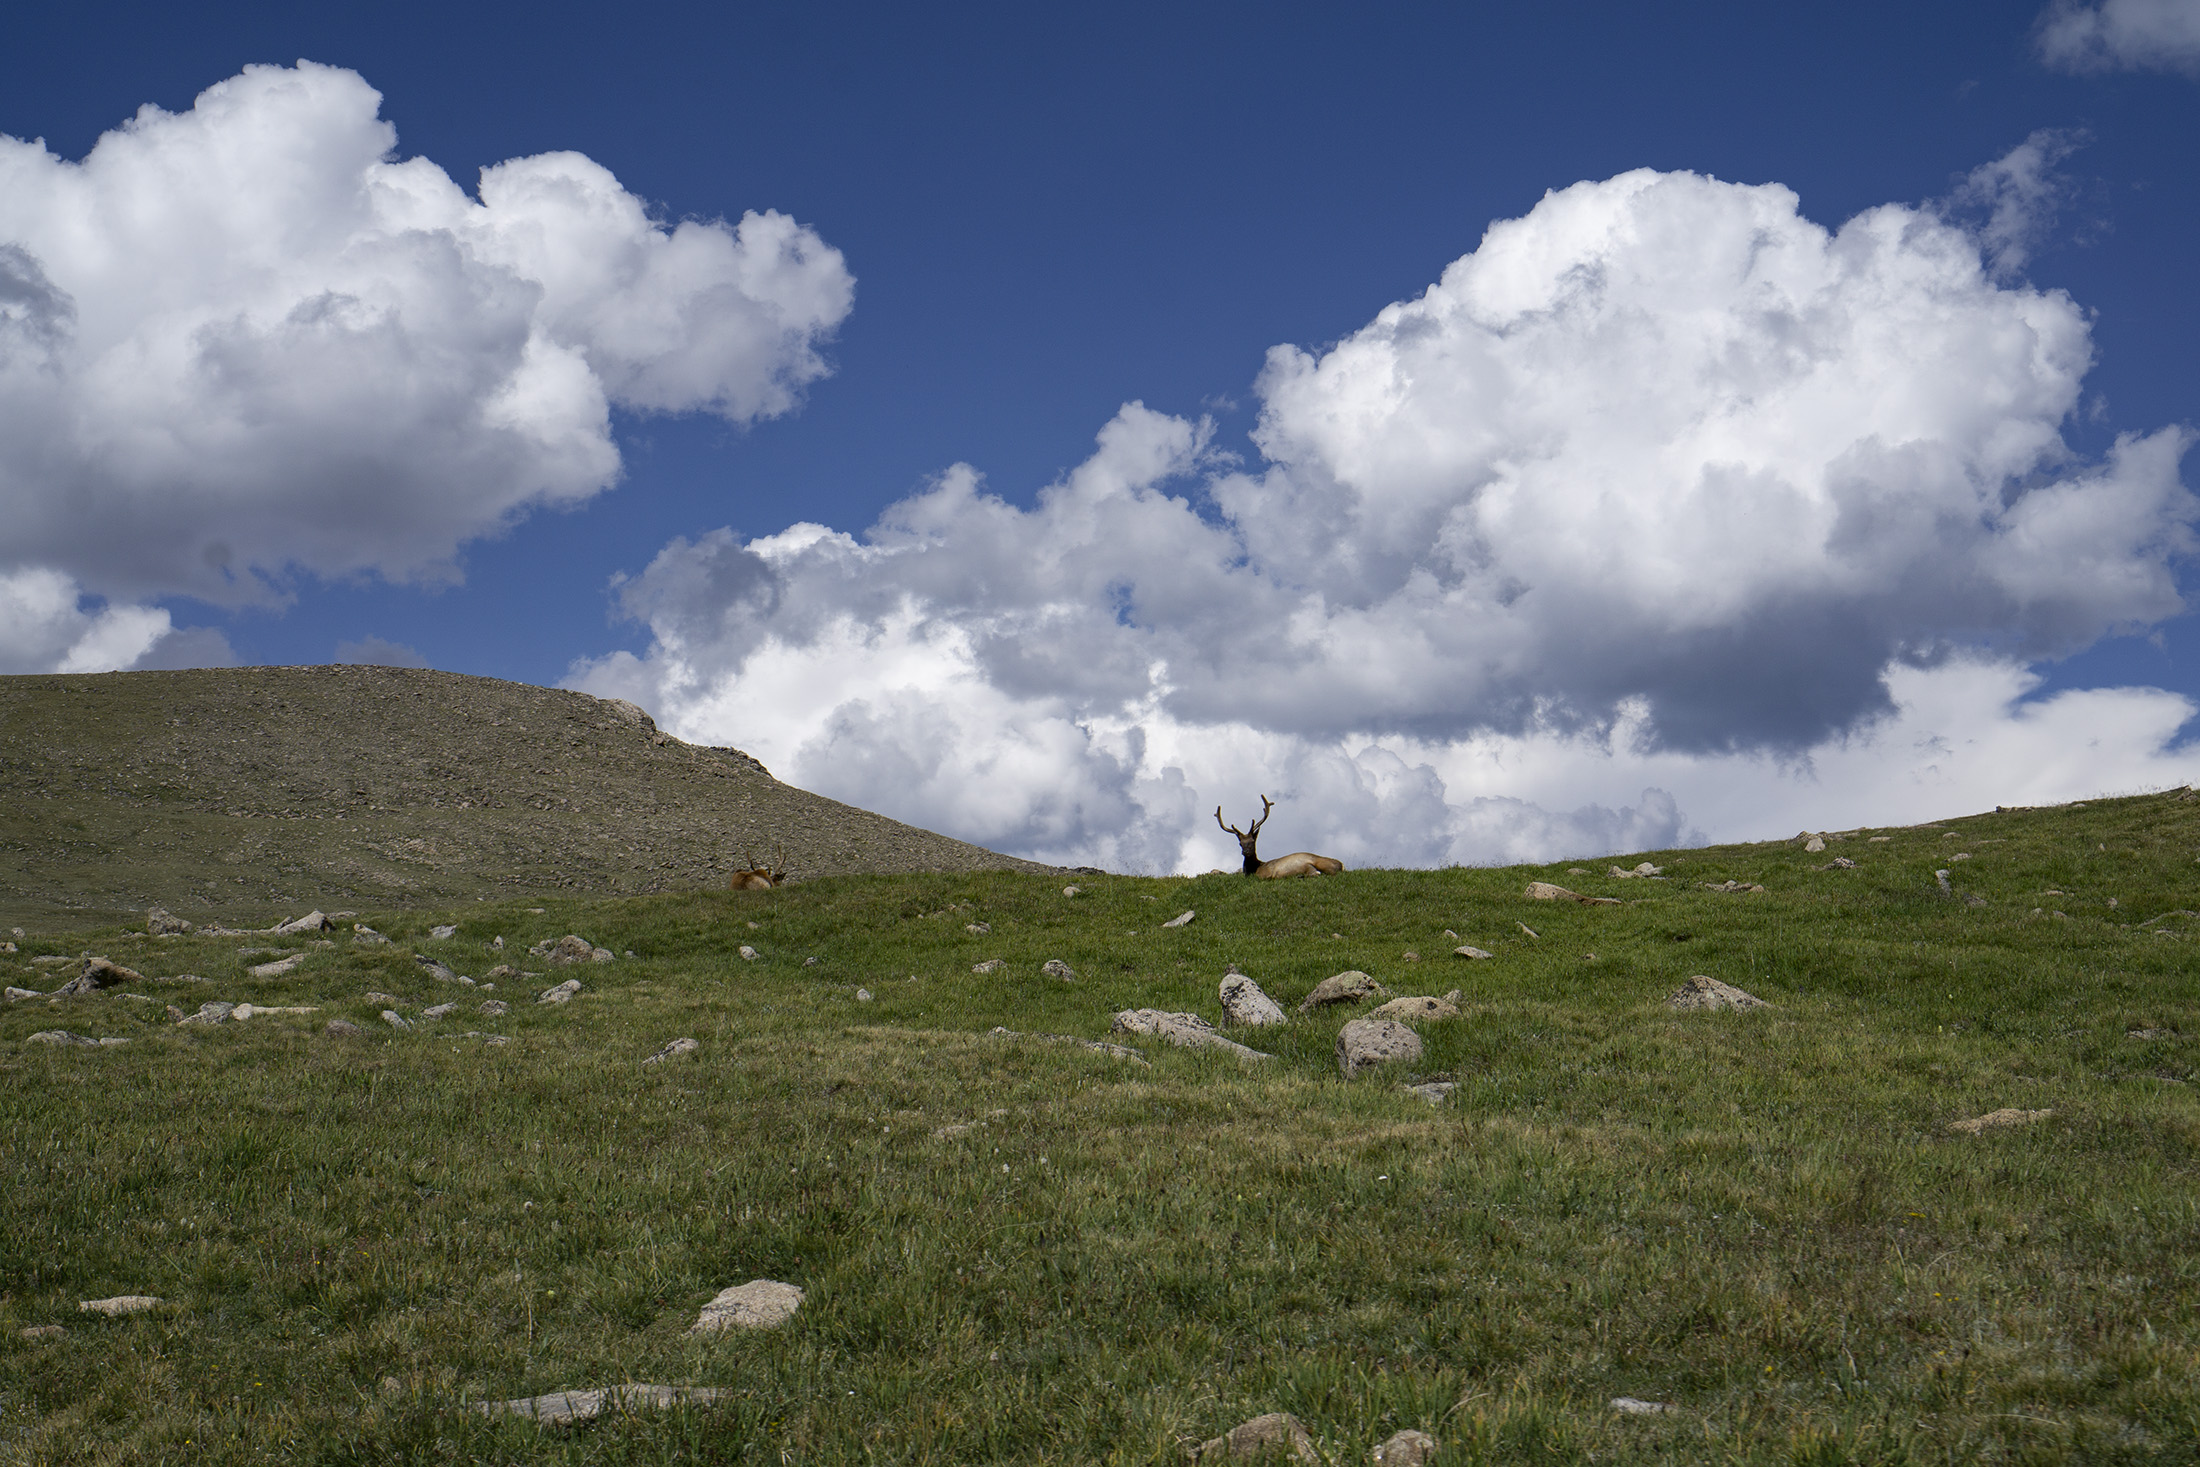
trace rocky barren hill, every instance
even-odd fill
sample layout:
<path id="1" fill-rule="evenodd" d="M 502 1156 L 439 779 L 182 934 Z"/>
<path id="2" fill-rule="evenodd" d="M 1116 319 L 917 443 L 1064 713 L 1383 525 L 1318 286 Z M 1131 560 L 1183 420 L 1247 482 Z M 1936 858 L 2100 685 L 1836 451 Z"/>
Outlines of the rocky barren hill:
<path id="1" fill-rule="evenodd" d="M 158 903 L 182 915 L 242 918 L 311 905 L 409 905 L 527 894 L 597 896 L 722 886 L 733 868 L 782 852 L 795 879 L 840 873 L 1045 869 L 787 786 L 739 750 L 689 745 L 660 732 L 637 706 L 578 693 L 436 671 L 356 666 L 0 677 L 0 919 L 97 921 Z"/>

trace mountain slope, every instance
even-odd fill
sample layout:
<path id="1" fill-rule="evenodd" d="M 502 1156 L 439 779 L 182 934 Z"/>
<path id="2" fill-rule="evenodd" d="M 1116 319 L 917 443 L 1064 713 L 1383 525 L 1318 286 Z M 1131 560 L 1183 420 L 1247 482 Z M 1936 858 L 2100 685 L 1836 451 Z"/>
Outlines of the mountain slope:
<path id="1" fill-rule="evenodd" d="M 1046 869 L 786 786 L 740 751 L 689 745 L 662 733 L 633 705 L 572 692 L 436 671 L 354 666 L 0 677 L 0 917 L 14 923 L 66 913 L 84 917 L 160 904 L 188 917 L 219 910 L 231 918 L 307 905 L 443 904 L 494 895 L 609 895 L 722 885 L 735 867 L 780 854 L 797 879 L 840 873 Z"/>

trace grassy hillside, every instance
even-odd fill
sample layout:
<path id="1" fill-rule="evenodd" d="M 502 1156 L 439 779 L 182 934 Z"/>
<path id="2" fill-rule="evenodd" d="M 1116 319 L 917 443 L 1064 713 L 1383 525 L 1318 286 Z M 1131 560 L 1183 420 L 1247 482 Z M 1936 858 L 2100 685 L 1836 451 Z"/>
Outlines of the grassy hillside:
<path id="1" fill-rule="evenodd" d="M 1437 1435 L 1444 1462 L 2192 1462 L 2200 1452 L 2200 992 L 2194 984 L 2200 805 L 2184 792 L 1795 843 L 1652 854 L 1666 880 L 1620 880 L 1576 867 L 1361 873 L 1315 881 L 1065 879 L 1004 872 L 828 878 L 779 892 L 360 909 L 393 944 L 28 931 L 8 981 L 49 990 L 88 947 L 144 975 L 93 997 L 18 1000 L 0 1013 L 0 1460 L 12 1462 L 1160 1463 L 1262 1411 L 1295 1412 L 1330 1461 L 1355 1463 L 1402 1425 Z M 1234 961 L 1289 1009 L 1324 976 L 1357 967 L 1402 995 L 1462 990 L 1460 1017 L 1423 1024 L 1423 1059 L 1346 1082 L 1335 1067 L 1336 1010 L 1238 1036 L 1276 1057 L 1255 1064 L 1133 1040 L 1150 1064 L 989 1030 L 1105 1038 L 1113 1010 L 1142 1005 L 1219 1017 L 1215 985 Z M 718 1402 L 557 1428 L 472 1414 L 467 1404 L 622 1382 L 725 1388 Z M 803 1308 L 778 1330 L 702 1338 L 684 1332 L 716 1290 L 762 1277 L 801 1285 Z M 1661 1000 L 1701 972 L 1771 1001 L 1755 1013 L 1674 1013 Z M 178 1028 L 165 1010 L 217 999 L 316 1011 Z M 524 951 L 569 931 L 628 957 L 555 971 Z M 485 983 L 498 962 L 544 976 L 495 978 L 509 1014 L 482 1015 L 483 992 L 430 978 L 416 951 Z M 1528 900 L 1530 879 L 1622 899 L 1596 908 Z M 104 1320 L 78 1300 L 159 1295 L 153 1313 Z M 2052 1115 L 1972 1135 L 1949 1126 L 2005 1107 Z M 251 979 L 262 948 L 306 954 L 286 976 Z M 28 1038 L 56 1027 L 127 1045 L 55 1048 Z M 531 999 L 569 972 L 585 986 L 564 1006 Z M 1457 1086 L 1435 1107 L 1403 1087 L 1433 1077 Z M 683 1035 L 700 1048 L 658 1065 L 641 1061 Z M 1619 1396 L 1671 1405 L 1654 1416 L 1614 1411 Z M 1447 928 L 1495 957 L 1453 959 Z"/>
<path id="2" fill-rule="evenodd" d="M 722 884 L 732 869 L 783 850 L 795 874 L 1037 867 L 785 786 L 740 751 L 689 745 L 658 732 L 639 708 L 569 692 L 427 670 L 335 666 L 0 677 L 0 922 L 115 919 L 157 903 L 188 917 L 214 911 L 260 915 L 303 906 L 446 903 L 548 891 L 607 896 Z"/>

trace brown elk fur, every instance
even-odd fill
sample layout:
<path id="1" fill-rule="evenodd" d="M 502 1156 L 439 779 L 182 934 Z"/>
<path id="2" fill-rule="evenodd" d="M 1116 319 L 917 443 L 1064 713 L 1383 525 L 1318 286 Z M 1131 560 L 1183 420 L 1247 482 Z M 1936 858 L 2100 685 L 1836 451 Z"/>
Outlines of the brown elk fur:
<path id="1" fill-rule="evenodd" d="M 729 889 L 734 891 L 775 889 L 785 883 L 788 874 L 784 867 L 784 854 L 782 850 L 775 864 L 758 863 L 750 856 L 751 866 L 734 871 L 729 883 Z"/>
<path id="2" fill-rule="evenodd" d="M 1342 861 L 1308 852 L 1297 852 L 1263 862 L 1256 853 L 1256 844 L 1259 832 L 1274 808 L 1273 803 L 1263 794 L 1263 815 L 1252 823 L 1248 830 L 1241 831 L 1223 821 L 1221 807 L 1214 812 L 1219 826 L 1238 839 L 1244 859 L 1244 874 L 1257 879 L 1275 879 L 1339 874 L 1345 870 Z"/>

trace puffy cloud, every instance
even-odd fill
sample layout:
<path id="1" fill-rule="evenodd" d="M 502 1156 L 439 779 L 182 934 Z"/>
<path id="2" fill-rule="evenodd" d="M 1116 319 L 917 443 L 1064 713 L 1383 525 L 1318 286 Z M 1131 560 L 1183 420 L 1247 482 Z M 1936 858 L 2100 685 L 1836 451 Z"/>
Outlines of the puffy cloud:
<path id="1" fill-rule="evenodd" d="M 186 114 L 147 107 L 73 163 L 33 143 L 0 137 L 0 510 L 10 522 L 8 562 L 54 569 L 101 593 L 137 597 L 187 593 L 223 603 L 280 600 L 291 567 L 329 576 L 372 571 L 393 579 L 447 579 L 457 547 L 539 506 L 578 503 L 619 475 L 609 409 L 712 412 L 738 424 L 787 411 L 826 368 L 818 347 L 850 309 L 852 282 L 837 251 L 778 213 L 748 213 L 737 222 L 659 221 L 603 167 L 575 153 L 549 153 L 484 168 L 473 197 L 426 158 L 399 159 L 376 93 L 355 73 L 301 61 L 295 68 L 255 67 L 204 92 Z"/>
<path id="2" fill-rule="evenodd" d="M 218 630 L 176 628 L 167 610 L 140 604 L 112 604 L 89 610 L 80 588 L 69 576 L 46 567 L 0 571 L 0 673 L 84 673 L 136 669 L 233 665 L 235 658 Z"/>
<path id="3" fill-rule="evenodd" d="M 1287 798 L 1275 836 L 1348 859 L 1422 863 L 1668 845 L 1812 803 L 1759 789 L 1883 743 L 1947 684 L 1973 688 L 1960 729 L 2063 728 L 1963 672 L 2058 656 L 2180 609 L 2172 564 L 2191 549 L 2196 504 L 2179 479 L 2182 431 L 2125 436 L 2097 463 L 2078 459 L 2060 436 L 2093 355 L 2084 313 L 2068 297 L 1996 278 L 1980 250 L 2012 248 L 2014 222 L 1967 232 L 1934 210 L 1882 206 L 1829 231 L 1803 218 L 1788 190 L 1643 171 L 1555 192 L 1524 218 L 1499 222 L 1434 285 L 1319 355 L 1279 346 L 1260 377 L 1259 464 L 1243 469 L 1212 451 L 1210 428 L 1130 404 L 1101 431 L 1095 454 L 1023 510 L 989 494 L 966 466 L 888 510 L 862 538 L 810 524 L 744 543 L 727 531 L 673 544 L 617 590 L 623 611 L 650 627 L 651 649 L 575 668 L 578 683 L 640 701 L 685 735 L 739 743 L 810 786 L 1019 853 L 1145 868 L 1198 867 L 1235 849 L 1213 829 L 1213 804 Z M 1753 799 L 1706 821 L 1737 769 Z M 2039 140 L 2003 176 L 2038 176 L 2051 149 Z M 1523 771 L 1553 758 L 1570 779 L 1531 789 Z M 2131 755 L 2135 771 L 2177 762 L 2158 741 Z"/>
<path id="4" fill-rule="evenodd" d="M 1970 227 L 1997 276 L 2015 279 L 2053 225 L 2059 211 L 2072 192 L 2070 181 L 2058 171 L 2060 163 L 2088 140 L 2084 134 L 2041 128 L 2003 157 L 1972 170 L 1942 204 L 1943 215 Z"/>
<path id="5" fill-rule="evenodd" d="M 2102 0 L 2096 5 L 2063 0 L 2042 14 L 2036 36 L 2041 55 L 2052 67 L 2077 72 L 2098 72 L 2119 69 L 2180 71 L 2200 75 L 2200 4 L 2192 0 Z"/>

